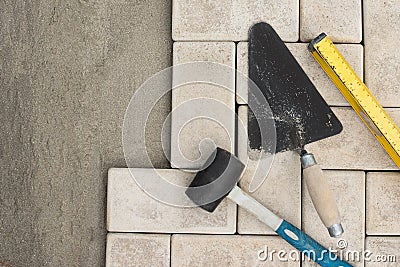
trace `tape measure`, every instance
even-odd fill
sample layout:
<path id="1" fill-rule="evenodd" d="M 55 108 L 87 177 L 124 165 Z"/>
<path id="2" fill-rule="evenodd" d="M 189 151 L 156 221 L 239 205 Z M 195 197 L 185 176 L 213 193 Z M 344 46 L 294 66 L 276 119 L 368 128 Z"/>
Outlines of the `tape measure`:
<path id="1" fill-rule="evenodd" d="M 365 124 L 400 169 L 400 128 L 396 125 L 392 119 L 383 108 L 367 87 L 358 76 L 325 33 L 322 33 L 309 44 L 308 48 L 316 60 L 338 88 Z"/>

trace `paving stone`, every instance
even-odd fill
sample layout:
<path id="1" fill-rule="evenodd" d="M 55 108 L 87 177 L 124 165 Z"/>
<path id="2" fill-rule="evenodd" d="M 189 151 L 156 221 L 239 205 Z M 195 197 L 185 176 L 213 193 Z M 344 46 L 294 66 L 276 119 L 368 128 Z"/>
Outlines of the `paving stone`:
<path id="1" fill-rule="evenodd" d="M 372 253 L 369 258 L 365 260 L 365 267 L 374 267 L 374 266 L 378 267 L 383 266 L 388 267 L 393 266 L 398 266 L 400 259 L 400 237 L 366 237 L 366 249 Z"/>
<path id="2" fill-rule="evenodd" d="M 326 228 L 321 221 L 311 201 L 305 182 L 303 182 L 302 215 L 302 226 L 304 231 L 312 236 L 318 242 L 327 248 L 338 249 L 343 248 L 343 259 L 348 261 L 355 266 L 363 266 L 363 262 L 346 257 L 346 251 L 363 251 L 364 247 L 365 219 L 365 173 L 362 171 L 324 171 L 337 203 L 341 216 L 344 233 L 339 239 L 331 238 Z M 305 262 L 302 266 L 320 266 L 313 262 Z"/>
<path id="3" fill-rule="evenodd" d="M 264 21 L 272 25 L 284 41 L 298 41 L 299 16 L 299 0 L 290 0 L 272 1 L 266 2 L 262 1 L 240 0 L 225 0 L 219 1 L 213 0 L 209 1 L 203 0 L 198 1 L 180 0 L 174 0 L 172 14 L 172 32 L 173 40 L 178 41 L 201 41 L 221 40 L 238 41 L 243 41 L 248 39 L 248 31 L 251 26 L 257 22 Z"/>
<path id="4" fill-rule="evenodd" d="M 340 106 L 350 106 L 350 105 L 313 57 L 307 48 L 308 44 L 294 43 L 287 43 L 286 45 L 317 89 L 329 105 Z M 337 44 L 336 46 L 356 72 L 362 79 L 363 76 L 363 46 L 355 44 Z M 243 75 L 248 76 L 248 42 L 240 42 L 237 46 L 237 68 L 239 72 L 243 73 Z M 236 100 L 239 104 L 243 104 L 247 103 L 247 84 L 243 85 L 237 83 L 237 98 Z"/>
<path id="5" fill-rule="evenodd" d="M 364 10 L 365 62 L 365 76 L 366 84 L 383 106 L 392 107 L 400 107 L 400 51 L 398 48 L 400 45 L 400 40 L 396 37 L 400 35 L 400 2 L 396 0 L 380 1 L 368 0 L 364 0 L 363 5 Z"/>
<path id="6" fill-rule="evenodd" d="M 173 49 L 173 64 L 176 65 L 196 61 L 201 61 L 214 62 L 226 65 L 213 71 L 210 70 L 210 77 L 207 76 L 208 81 L 215 81 L 221 85 L 206 83 L 193 83 L 177 86 L 181 83 L 185 83 L 180 79 L 187 79 L 187 75 L 197 75 L 196 70 L 192 71 L 188 73 L 180 74 L 174 71 L 173 76 L 173 83 L 176 88 L 172 92 L 172 109 L 171 136 L 171 166 L 175 168 L 198 169 L 202 167 L 212 151 L 218 146 L 230 151 L 234 151 L 235 135 L 235 75 L 234 71 L 235 67 L 235 44 L 232 42 L 217 42 L 209 43 L 201 42 L 197 43 L 189 42 L 175 42 Z M 216 115 L 211 114 L 215 112 Z"/>
<path id="7" fill-rule="evenodd" d="M 371 172 L 367 174 L 367 191 L 366 198 L 367 212 L 366 227 L 368 235 L 400 235 L 400 226 L 398 222 L 400 221 L 400 205 L 399 201 L 400 197 L 400 172 Z"/>
<path id="8" fill-rule="evenodd" d="M 245 78 L 248 78 L 249 73 L 248 72 L 248 42 L 239 42 L 237 45 L 236 51 L 237 57 L 237 68 L 238 74 L 236 75 L 240 75 L 240 77 L 236 82 L 236 102 L 239 104 L 247 104 L 248 96 L 248 87 L 246 82 L 242 83 L 239 81 L 245 81 Z"/>
<path id="9" fill-rule="evenodd" d="M 297 256 L 291 253 L 292 247 L 282 239 L 278 237 L 268 236 L 246 236 L 240 235 L 218 236 L 194 235 L 173 235 L 171 245 L 171 267 L 189 266 L 193 267 L 198 266 L 230 266 L 234 267 L 245 266 L 300 266 L 299 261 L 295 261 Z M 268 252 L 268 257 L 264 261 L 260 260 L 258 255 L 260 254 L 260 258 L 265 257 L 265 253 L 258 253 L 263 250 Z M 286 253 L 281 255 L 280 259 L 288 259 L 285 261 L 279 260 L 278 253 L 281 250 Z M 271 253 L 273 249 L 275 252 Z"/>
<path id="10" fill-rule="evenodd" d="M 316 0 L 302 0 L 300 3 L 300 40 L 307 42 L 316 37 L 321 33 L 324 32 L 335 42 L 348 43 L 360 43 L 362 39 L 362 21 L 361 0 L 342 0 L 336 1 L 324 0 L 320 1 Z"/>
<path id="11" fill-rule="evenodd" d="M 372 135 L 352 108 L 348 107 L 331 108 L 343 125 L 343 131 L 337 135 L 305 146 L 310 152 L 315 154 L 317 160 L 324 169 L 375 170 L 398 170 L 398 168 L 390 158 L 373 135 Z M 388 113 L 399 126 L 400 124 L 400 109 L 385 109 Z"/>
<path id="12" fill-rule="evenodd" d="M 289 49 L 322 96 L 329 105 L 338 106 L 350 106 L 337 87 L 333 83 L 307 49 L 308 44 L 288 44 Z M 336 44 L 336 46 L 356 72 L 362 80 L 363 78 L 363 46 L 358 44 Z"/>
<path id="13" fill-rule="evenodd" d="M 259 165 L 264 166 L 272 166 L 265 180 L 257 190 L 250 195 L 280 216 L 300 228 L 301 220 L 301 168 L 299 156 L 296 152 L 289 151 L 276 154 L 274 158 L 268 157 L 262 159 Z M 244 126 L 242 128 L 238 122 L 238 156 L 240 160 L 246 164 L 246 169 L 240 181 L 240 186 L 244 191 L 249 192 L 249 187 L 257 168 L 258 161 L 251 160 L 248 155 L 247 150 L 248 139 L 247 136 L 247 120 L 247 106 L 240 106 L 238 111 L 240 119 Z M 238 232 L 241 234 L 276 234 L 273 230 L 258 220 L 251 214 L 244 209 L 238 207 Z"/>
<path id="14" fill-rule="evenodd" d="M 142 191 L 132 177 L 128 168 L 113 168 L 109 170 L 107 201 L 107 230 L 113 232 L 144 232 L 167 233 L 201 233 L 218 234 L 216 233 L 229 234 L 234 233 L 236 229 L 236 205 L 226 198 L 212 214 L 198 207 L 187 208 L 177 207 L 159 202 Z M 187 186 L 193 178 L 195 174 L 173 169 L 165 169 L 163 170 L 157 170 L 162 178 L 175 184 L 182 186 Z M 134 176 L 151 179 L 150 175 L 155 175 L 151 169 L 130 169 Z"/>
<path id="15" fill-rule="evenodd" d="M 170 263 L 170 235 L 152 234 L 137 234 L 115 233 L 109 233 L 107 236 L 106 267 L 151 266 L 164 266 L 168 267 Z"/>

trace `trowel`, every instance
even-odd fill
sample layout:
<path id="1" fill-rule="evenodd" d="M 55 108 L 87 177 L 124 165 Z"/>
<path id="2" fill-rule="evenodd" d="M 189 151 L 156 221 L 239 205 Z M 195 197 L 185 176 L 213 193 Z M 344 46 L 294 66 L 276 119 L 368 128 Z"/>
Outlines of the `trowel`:
<path id="1" fill-rule="evenodd" d="M 249 108 L 248 121 L 249 154 L 252 150 L 274 151 L 278 153 L 284 151 L 297 151 L 300 156 L 305 181 L 314 206 L 320 218 L 328 230 L 331 237 L 338 237 L 343 233 L 343 229 L 338 208 L 328 183 L 313 154 L 309 153 L 304 149 L 305 145 L 337 134 L 342 131 L 342 125 L 281 39 L 272 27 L 266 23 L 257 23 L 250 29 L 248 51 L 249 77 L 257 86 L 269 104 L 276 127 L 276 147 L 271 147 L 270 140 L 262 141 L 259 121 Z M 249 89 L 248 96 L 248 102 L 250 107 L 256 107 L 260 100 L 258 95 Z"/>

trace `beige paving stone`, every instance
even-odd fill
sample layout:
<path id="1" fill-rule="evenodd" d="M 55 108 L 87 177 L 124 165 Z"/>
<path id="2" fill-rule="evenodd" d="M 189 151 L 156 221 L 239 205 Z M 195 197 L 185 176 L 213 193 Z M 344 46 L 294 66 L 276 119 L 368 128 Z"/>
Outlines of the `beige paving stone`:
<path id="1" fill-rule="evenodd" d="M 231 234 L 235 232 L 236 228 L 236 206 L 232 201 L 224 200 L 214 212 L 210 213 L 198 207 L 186 208 L 172 206 L 158 201 L 141 190 L 133 178 L 128 168 L 113 168 L 109 170 L 107 200 L 107 230 L 113 232 L 143 232 L 166 233 L 188 233 Z M 188 173 L 174 169 L 166 169 L 162 170 L 157 170 L 162 178 L 175 184 L 182 186 L 187 186 L 193 178 L 194 173 Z M 156 175 L 151 169 L 131 169 L 132 174 L 137 178 L 146 179 L 150 179 Z M 166 192 L 157 192 L 157 194 L 166 194 Z M 172 196 L 177 199 L 180 196 Z M 185 199 L 190 203 L 190 199 Z"/>
<path id="2" fill-rule="evenodd" d="M 307 48 L 308 44 L 294 43 L 287 43 L 286 45 L 317 89 L 322 96 L 329 105 L 340 106 L 350 106 L 349 104 L 340 92 L 313 57 Z M 362 79 L 363 76 L 363 46 L 356 44 L 337 44 L 336 46 L 356 72 Z M 240 42 L 237 46 L 237 68 L 243 75 L 248 76 L 248 42 Z M 247 89 L 246 85 L 237 84 L 237 97 L 236 101 L 240 104 L 244 104 L 247 103 Z"/>
<path id="3" fill-rule="evenodd" d="M 171 245 L 171 267 L 189 266 L 193 267 L 200 266 L 230 266 L 234 267 L 245 266 L 300 266 L 295 254 L 290 252 L 293 248 L 287 243 L 279 237 L 265 236 L 248 236 L 240 235 L 218 236 L 194 235 L 173 235 Z M 267 258 L 264 253 L 258 253 L 261 251 L 267 251 Z M 282 250 L 280 258 L 287 261 L 279 259 L 278 254 Z M 266 257 L 265 260 L 261 257 Z M 258 254 L 260 254 L 260 261 Z"/>
<path id="4" fill-rule="evenodd" d="M 152 234 L 137 234 L 115 233 L 110 233 L 107 235 L 106 266 L 109 267 L 148 266 L 164 266 L 168 267 L 170 262 L 170 235 Z"/>
<path id="5" fill-rule="evenodd" d="M 400 34 L 400 1 L 396 0 L 381 1 L 369 0 L 364 0 L 363 9 L 364 7 L 365 65 L 365 76 L 366 84 L 383 106 L 392 107 L 400 107 L 400 50 L 398 49 L 400 45 L 400 41 L 398 37 Z"/>
<path id="6" fill-rule="evenodd" d="M 249 76 L 248 71 L 248 42 L 239 42 L 237 45 L 236 49 L 237 61 L 237 68 L 238 74 L 236 75 L 240 75 L 239 79 L 237 79 L 236 84 L 236 102 L 239 104 L 247 104 L 248 98 L 248 87 L 246 81 L 246 80 Z M 244 81 L 245 82 L 240 82 L 240 81 Z"/>
<path id="7" fill-rule="evenodd" d="M 400 224 L 399 226 L 400 216 L 400 172 L 371 172 L 367 174 L 367 186 L 366 203 L 367 207 L 366 214 L 366 227 L 368 235 L 400 235 Z"/>
<path id="8" fill-rule="evenodd" d="M 207 1 L 205 0 L 196 1 L 184 0 L 174 0 L 172 14 L 172 32 L 173 40 L 178 41 L 188 40 L 189 41 L 198 41 L 203 40 L 207 41 L 216 40 L 243 41 L 248 39 L 248 29 L 256 22 L 264 21 L 272 25 L 284 41 L 289 41 L 294 42 L 298 40 L 299 17 L 299 0 L 263 1 L 239 0 L 224 0 L 220 1 L 212 0 Z"/>
<path id="9" fill-rule="evenodd" d="M 400 237 L 366 237 L 366 249 L 371 253 L 368 253 L 368 257 L 365 261 L 365 267 L 379 267 L 384 266 L 390 267 L 399 266 L 400 256 Z"/>
<path id="10" fill-rule="evenodd" d="M 283 152 L 276 154 L 273 159 L 268 157 L 264 159 L 259 163 L 249 158 L 247 152 L 247 145 L 248 141 L 247 134 L 247 106 L 240 106 L 238 111 L 240 119 L 244 126 L 240 128 L 241 122 L 238 123 L 238 158 L 247 165 L 240 182 L 240 186 L 244 191 L 249 192 L 251 181 L 256 182 L 254 175 L 257 168 L 262 167 L 271 166 L 270 170 L 264 181 L 258 189 L 250 195 L 280 216 L 291 223 L 299 227 L 301 223 L 301 172 L 300 159 L 296 152 Z M 273 230 L 258 220 L 251 214 L 244 209 L 238 207 L 238 232 L 241 234 L 276 234 Z"/>
<path id="11" fill-rule="evenodd" d="M 307 49 L 308 44 L 288 44 L 289 49 L 324 99 L 329 105 L 338 106 L 350 106 L 346 99 L 343 96 L 338 89 L 333 83 Z M 336 44 L 336 46 L 356 72 L 362 80 L 363 77 L 363 46 L 358 44 Z"/>
<path id="12" fill-rule="evenodd" d="M 379 143 L 372 135 L 352 108 L 348 107 L 331 108 L 343 125 L 343 131 L 338 135 L 307 145 L 306 148 L 311 152 L 315 154 L 317 160 L 324 169 L 338 169 L 361 170 L 398 170 L 397 166 L 393 162 Z M 398 125 L 400 125 L 400 109 L 385 109 Z"/>
<path id="13" fill-rule="evenodd" d="M 201 42 L 196 43 L 192 42 L 175 42 L 173 49 L 173 64 L 176 65 L 196 61 L 201 61 L 214 62 L 226 65 L 222 70 L 217 67 L 216 71 L 213 67 L 208 70 L 210 75 L 205 78 L 220 84 L 200 83 L 194 83 L 178 86 L 182 79 L 187 79 L 187 75 L 197 75 L 196 69 L 189 73 L 178 73 L 174 71 L 173 76 L 173 83 L 176 87 L 172 92 L 171 150 L 171 166 L 176 168 L 195 169 L 201 168 L 211 152 L 215 149 L 215 145 L 234 152 L 235 134 L 235 75 L 234 71 L 235 65 L 235 44 L 232 42 L 215 42 L 211 43 Z"/>
<path id="14" fill-rule="evenodd" d="M 305 183 L 303 183 L 302 218 L 302 226 L 304 231 L 314 237 L 316 241 L 328 248 L 337 249 L 342 251 L 343 259 L 348 261 L 355 266 L 363 266 L 363 262 L 346 256 L 349 251 L 363 251 L 364 247 L 365 227 L 365 173 L 362 171 L 324 171 L 334 195 L 337 204 L 340 211 L 344 233 L 341 237 L 336 239 L 330 237 L 326 228 L 319 218 L 312 203 Z M 320 266 L 313 262 L 305 262 L 302 266 Z M 343 250 L 339 248 L 344 248 Z"/>
<path id="15" fill-rule="evenodd" d="M 362 21 L 361 0 L 340 0 L 336 1 L 326 0 L 319 1 L 315 0 L 302 0 L 300 3 L 300 41 L 310 41 L 324 31 L 334 42 L 349 43 L 360 43 L 362 39 Z"/>

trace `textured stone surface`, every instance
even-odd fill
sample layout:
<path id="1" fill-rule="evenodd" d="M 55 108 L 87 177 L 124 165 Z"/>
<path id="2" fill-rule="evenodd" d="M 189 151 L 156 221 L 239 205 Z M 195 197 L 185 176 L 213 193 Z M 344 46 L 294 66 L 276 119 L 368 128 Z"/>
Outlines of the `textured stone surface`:
<path id="1" fill-rule="evenodd" d="M 348 43 L 360 43 L 362 39 L 362 19 L 361 0 L 343 0 L 335 1 L 325 0 L 321 1 L 315 0 L 302 0 L 300 3 L 300 40 L 306 42 L 316 37 L 321 33 L 324 32 L 335 42 Z"/>
<path id="2" fill-rule="evenodd" d="M 400 40 L 395 37 L 400 35 L 400 2 L 396 0 L 382 1 L 364 0 L 363 5 L 364 10 L 365 66 L 365 76 L 366 84 L 383 106 L 392 107 L 400 107 L 400 52 L 398 48 L 400 45 Z"/>
<path id="3" fill-rule="evenodd" d="M 364 247 L 365 217 L 365 173 L 361 171 L 324 171 L 334 196 L 340 212 L 342 224 L 344 229 L 344 233 L 339 239 L 331 238 L 326 228 L 321 221 L 311 201 L 305 182 L 303 180 L 302 220 L 302 226 L 304 231 L 312 236 L 318 242 L 328 248 L 337 249 L 345 247 L 342 251 L 363 251 Z M 313 262 L 306 262 L 302 266 L 320 266 Z M 363 266 L 363 261 L 359 262 L 349 262 L 355 266 Z M 345 240 L 346 244 L 342 241 L 338 244 L 339 240 Z M 343 258 L 350 261 L 351 259 Z"/>
<path id="4" fill-rule="evenodd" d="M 247 153 L 247 142 L 248 144 L 247 132 L 247 106 L 240 106 L 238 111 L 240 119 L 245 127 L 240 127 L 241 123 L 238 123 L 238 158 L 247 165 L 239 185 L 244 191 L 249 192 L 251 181 L 257 182 L 259 180 L 253 179 L 255 172 L 259 165 L 263 167 L 270 167 L 269 173 L 262 184 L 256 191 L 251 193 L 250 195 L 281 217 L 300 228 L 301 214 L 301 172 L 300 159 L 296 152 L 283 152 L 276 154 L 274 158 L 267 157 L 260 162 L 250 159 Z M 244 209 L 238 207 L 238 232 L 241 234 L 275 234 L 273 230 L 258 220 L 251 214 Z"/>
<path id="5" fill-rule="evenodd" d="M 367 207 L 366 218 L 366 226 L 367 234 L 372 235 L 400 235 L 400 227 L 398 223 L 400 220 L 400 205 L 399 201 L 400 197 L 400 172 L 381 172 L 371 173 L 373 172 L 367 174 L 367 184 L 366 203 Z"/>
<path id="6" fill-rule="evenodd" d="M 338 106 L 350 106 L 339 90 L 325 73 L 321 67 L 313 57 L 307 48 L 308 44 L 288 44 L 289 49 L 324 99 L 329 105 Z M 340 51 L 361 79 L 363 78 L 363 46 L 356 44 L 336 44 L 337 49 Z"/>
<path id="7" fill-rule="evenodd" d="M 263 236 L 241 236 L 237 235 L 221 236 L 191 235 L 173 235 L 171 245 L 171 267 L 190 266 L 230 266 L 234 267 L 245 266 L 300 266 L 298 261 L 290 261 L 288 255 L 292 248 L 291 246 L 279 237 Z M 270 257 L 264 261 L 258 260 L 258 252 L 261 250 L 267 250 Z M 280 261 L 277 255 L 279 250 L 284 250 L 287 254 L 280 257 L 284 259 L 288 261 Z M 275 250 L 275 254 L 270 255 L 272 250 Z M 265 254 L 260 255 L 265 257 Z"/>
<path id="8" fill-rule="evenodd" d="M 105 257 L 105 198 L 107 171 L 110 167 L 125 167 L 121 145 L 121 125 L 126 106 L 135 89 L 150 76 L 170 64 L 171 50 L 171 3 L 166 1 L 133 2 L 116 0 L 108 1 L 80 1 L 47 3 L 28 1 L 0 1 L 0 34 L 0 84 L 3 91 L 0 98 L 0 118 L 2 125 L 0 178 L 0 238 L 1 242 L 0 251 L 0 265 L 23 266 L 103 266 Z M 366 75 L 367 84 L 385 106 L 399 106 L 398 46 L 399 24 L 398 0 L 382 1 L 364 0 Z M 323 145 L 330 168 L 382 168 L 389 161 L 383 152 L 377 152 L 379 145 L 371 145 L 375 140 L 367 133 L 350 125 L 361 124 L 349 111 L 349 122 L 345 129 L 348 135 L 342 142 Z M 146 137 L 150 155 L 156 167 L 170 166 L 162 153 L 159 132 L 164 118 L 171 108 L 168 98 L 155 108 L 155 113 L 148 122 L 151 127 Z M 298 7 L 291 1 L 289 6 L 297 8 L 295 12 L 282 1 L 277 8 L 287 9 L 292 16 L 281 22 L 291 24 L 278 27 L 282 12 L 271 9 L 275 16 L 268 19 L 285 40 L 298 40 Z M 376 244 L 376 252 L 399 251 L 398 238 L 377 238 L 367 237 L 367 245 Z M 248 10 L 268 14 L 263 9 L 267 5 L 251 2 Z M 136 151 L 137 167 L 146 167 L 143 162 L 143 151 Z M 240 23 L 241 39 L 246 40 L 248 25 Z M 219 15 L 213 19 L 221 22 L 225 19 L 220 11 Z M 342 160 L 338 150 L 345 152 Z M 221 23 L 217 27 L 228 29 Z M 229 251 L 229 243 L 223 248 Z M 236 15 L 239 22 L 244 18 Z M 270 237 L 259 237 L 264 241 Z"/>
<path id="9" fill-rule="evenodd" d="M 147 266 L 168 267 L 170 263 L 170 235 L 142 234 L 133 234 L 109 233 L 107 237 L 106 266 L 109 267 Z"/>
<path id="10" fill-rule="evenodd" d="M 287 43 L 286 45 L 317 89 L 329 105 L 340 106 L 349 106 L 349 104 L 340 92 L 313 57 L 307 48 L 308 44 L 292 43 Z M 363 76 L 363 46 L 354 44 L 337 44 L 336 46 L 356 72 L 362 79 Z M 248 42 L 240 42 L 237 46 L 237 68 L 239 72 L 248 77 Z M 238 84 L 237 89 L 237 97 L 236 101 L 240 104 L 244 104 L 247 103 L 247 87 Z"/>
<path id="11" fill-rule="evenodd" d="M 214 0 L 209 1 L 203 0 L 198 1 L 180 0 L 173 0 L 172 23 L 172 36 L 175 41 L 190 40 L 188 41 L 213 40 L 218 40 L 241 41 L 248 39 L 248 31 L 251 25 L 260 21 L 264 21 L 272 25 L 284 41 L 291 41 L 293 42 L 298 40 L 299 15 L 299 0 L 293 0 L 271 1 L 231 0 L 218 1 Z"/>
<path id="12" fill-rule="evenodd" d="M 400 237 L 366 237 L 366 249 L 370 251 L 373 254 L 369 257 L 370 259 L 365 261 L 365 267 L 377 267 L 384 266 L 393 267 L 398 266 L 400 258 Z"/>
<path id="13" fill-rule="evenodd" d="M 169 65 L 171 54 L 170 11 L 171 5 L 169 1 L 83 1 L 0 1 L 0 87 L 2 91 L 0 102 L 1 137 L 0 142 L 0 189 L 0 262 L 8 262 L 12 266 L 104 266 L 106 229 L 105 224 L 105 199 L 107 171 L 111 166 L 125 166 L 121 143 L 121 128 L 126 107 L 137 87 L 153 74 Z M 155 116 L 151 119 L 152 128 L 148 133 L 149 152 L 156 167 L 164 167 L 168 164 L 160 149 L 161 145 L 159 134 L 163 119 L 170 110 L 170 101 L 166 99 L 161 101 Z M 142 150 L 136 154 L 137 166 L 143 167 Z"/>
<path id="14" fill-rule="evenodd" d="M 307 145 L 306 148 L 311 152 L 315 154 L 316 158 L 324 169 L 352 169 L 375 170 L 398 170 L 397 166 L 393 162 L 379 143 L 367 128 L 352 108 L 343 107 L 341 108 L 331 108 L 343 125 L 343 131 L 338 135 Z M 386 109 L 388 113 L 399 126 L 400 123 L 400 109 Z"/>
<path id="15" fill-rule="evenodd" d="M 240 74 L 243 78 L 249 76 L 248 70 L 248 42 L 239 42 L 236 47 L 236 52 L 237 70 L 239 76 Z M 236 102 L 239 104 L 246 104 L 248 99 L 248 90 L 247 83 L 243 84 L 237 81 L 236 86 Z"/>
<path id="16" fill-rule="evenodd" d="M 141 190 L 131 175 L 147 179 L 151 179 L 150 175 L 155 175 L 151 169 L 132 169 L 130 173 L 128 168 L 114 168 L 109 171 L 107 202 L 107 230 L 114 232 L 148 232 L 171 233 L 234 233 L 236 229 L 236 206 L 232 201 L 225 199 L 212 214 L 198 207 L 187 208 L 177 207 L 163 203 L 151 197 Z M 189 173 L 174 169 L 157 170 L 162 178 L 173 183 L 181 186 L 185 186 L 189 185 L 195 174 Z M 190 199 L 186 200 L 191 204 Z M 164 194 L 167 192 L 160 192 Z"/>
<path id="17" fill-rule="evenodd" d="M 178 86 L 180 80 L 186 78 L 186 75 L 196 75 L 197 73 L 186 74 L 181 77 L 174 70 L 173 77 L 173 83 L 176 87 L 172 92 L 172 104 L 171 139 L 171 166 L 179 168 L 197 169 L 203 166 L 206 160 L 214 149 L 216 145 L 230 151 L 234 151 L 235 136 L 235 128 L 234 124 L 235 120 L 235 76 L 234 72 L 235 64 L 235 44 L 232 42 L 197 42 L 175 42 L 173 49 L 173 64 L 175 65 L 196 61 L 204 61 L 220 63 L 229 66 L 228 70 L 221 83 L 229 88 L 219 85 L 207 83 L 194 83 Z M 218 79 L 220 70 L 216 70 L 216 72 L 210 73 L 210 77 L 205 77 L 211 81 L 215 81 L 214 77 Z M 212 141 L 214 145 L 210 142 L 201 142 L 208 139 Z M 214 111 L 220 118 L 212 114 Z M 225 72 L 226 68 L 221 70 Z M 203 153 L 199 152 L 203 149 Z"/>

